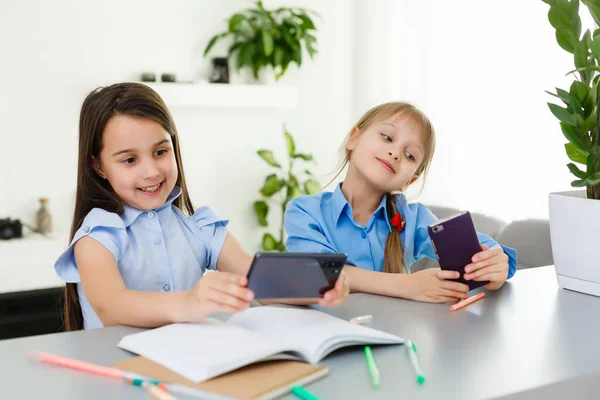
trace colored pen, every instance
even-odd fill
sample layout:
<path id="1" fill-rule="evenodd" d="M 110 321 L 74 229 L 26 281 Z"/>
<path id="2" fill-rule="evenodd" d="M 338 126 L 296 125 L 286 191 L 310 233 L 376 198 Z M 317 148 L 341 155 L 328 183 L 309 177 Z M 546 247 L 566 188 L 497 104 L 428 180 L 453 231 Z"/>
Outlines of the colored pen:
<path id="1" fill-rule="evenodd" d="M 450 307 L 450 311 L 455 311 L 464 307 L 484 297 L 485 296 L 485 292 L 481 292 L 477 294 L 466 299 L 460 301 L 454 304 Z"/>
<path id="2" fill-rule="evenodd" d="M 159 381 L 153 380 L 134 374 L 128 373 L 119 369 L 85 362 L 69 358 L 45 353 L 29 352 L 27 357 L 47 363 L 94 374 L 113 378 L 146 381 L 155 385 L 162 385 Z"/>
<path id="3" fill-rule="evenodd" d="M 145 381 L 142 381 L 140 386 L 150 393 L 152 396 L 160 400 L 176 400 L 176 398 L 165 391 L 156 386 Z"/>
<path id="4" fill-rule="evenodd" d="M 296 396 L 303 400 L 320 400 L 320 398 L 313 394 L 308 391 L 302 387 L 300 386 L 293 386 L 292 389 L 292 393 Z"/>
<path id="5" fill-rule="evenodd" d="M 373 387 L 378 388 L 380 384 L 380 374 L 375 362 L 370 346 L 365 346 L 364 352 L 368 370 L 371 378 L 371 383 Z"/>
<path id="6" fill-rule="evenodd" d="M 410 360 L 414 370 L 417 377 L 417 382 L 422 385 L 425 381 L 425 378 L 420 368 L 416 354 L 417 352 L 416 347 L 412 341 L 407 339 L 405 342 L 405 347 Z"/>

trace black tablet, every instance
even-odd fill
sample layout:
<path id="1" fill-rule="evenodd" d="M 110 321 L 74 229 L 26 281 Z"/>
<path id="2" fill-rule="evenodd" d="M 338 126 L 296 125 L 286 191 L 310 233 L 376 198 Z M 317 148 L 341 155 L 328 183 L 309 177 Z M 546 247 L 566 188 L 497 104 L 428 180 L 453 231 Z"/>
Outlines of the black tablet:
<path id="1" fill-rule="evenodd" d="M 297 304 L 307 304 L 316 303 L 328 291 L 334 287 L 346 261 L 346 254 L 340 253 L 273 253 L 259 252 L 255 256 L 247 276 L 248 280 L 248 288 L 253 291 L 256 300 L 274 300 Z"/>

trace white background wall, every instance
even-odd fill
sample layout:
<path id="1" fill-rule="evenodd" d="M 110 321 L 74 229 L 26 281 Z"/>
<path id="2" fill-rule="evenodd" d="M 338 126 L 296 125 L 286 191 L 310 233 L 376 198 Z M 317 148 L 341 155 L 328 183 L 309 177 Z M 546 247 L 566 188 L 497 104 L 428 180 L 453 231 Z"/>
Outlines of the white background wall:
<path id="1" fill-rule="evenodd" d="M 363 51 L 355 51 L 355 119 L 370 105 L 395 98 L 413 102 L 428 114 L 436 128 L 438 144 L 430 175 L 420 201 L 483 212 L 508 221 L 523 218 L 548 218 L 548 192 L 568 190 L 573 179 L 565 166 L 568 162 L 563 145 L 566 141 L 546 104 L 552 98 L 544 92 L 557 86 L 567 89 L 572 80 L 564 77 L 566 72 L 573 69 L 572 56 L 557 46 L 553 30 L 547 19 L 548 5 L 540 1 L 505 0 L 499 3 L 477 0 L 456 0 L 451 2 L 438 0 L 380 0 L 373 2 L 357 0 L 354 16 L 365 15 L 369 18 L 356 18 L 357 44 Z M 582 4 L 583 26 L 592 27 L 592 21 Z"/>
<path id="2" fill-rule="evenodd" d="M 285 149 L 280 127 L 284 120 L 295 137 L 300 150 L 313 153 L 320 163 L 315 167 L 323 183 L 338 161 L 338 147 L 352 124 L 368 108 L 382 101 L 401 99 L 413 102 L 430 115 L 438 133 L 438 148 L 427 185 L 420 201 L 479 211 L 508 220 L 530 217 L 547 218 L 547 192 L 570 189 L 561 130 L 544 103 L 550 99 L 543 91 L 565 83 L 564 73 L 572 68 L 572 58 L 557 45 L 546 17 L 548 6 L 541 1 L 506 0 L 498 4 L 473 0 L 444 1 L 440 0 L 328 0 L 265 1 L 267 6 L 295 4 L 317 10 L 323 17 L 317 21 L 320 54 L 297 71 L 292 69 L 281 84 L 298 85 L 300 100 L 298 110 L 280 111 L 267 110 L 249 111 L 218 109 L 172 110 L 181 134 L 186 172 L 195 206 L 208 204 L 232 220 L 230 228 L 248 251 L 255 251 L 261 236 L 250 207 L 269 170 L 254 153 L 263 146 L 280 152 Z M 0 114 L 3 149 L 0 163 L 0 217 L 11 216 L 32 223 L 39 196 L 48 196 L 59 234 L 67 235 L 72 213 L 76 173 L 78 112 L 85 94 L 98 85 L 136 79 L 143 70 L 175 72 L 183 80 L 206 76 L 208 63 L 200 54 L 211 35 L 225 28 L 224 20 L 235 11 L 252 3 L 246 0 L 211 1 L 207 0 L 137 0 L 77 1 L 5 0 L 0 3 Z"/>
<path id="3" fill-rule="evenodd" d="M 59 235 L 67 236 L 72 216 L 76 179 L 78 113 L 85 95 L 96 86 L 120 81 L 137 80 L 142 71 L 175 72 L 180 79 L 194 79 L 208 75 L 210 62 L 201 58 L 204 47 L 212 35 L 226 29 L 225 19 L 239 9 L 252 5 L 251 1 L 167 0 L 87 1 L 63 0 L 49 2 L 34 0 L 0 2 L 0 116 L 4 149 L 0 160 L 0 217 L 12 216 L 33 224 L 38 197 L 48 196 Z M 261 235 L 252 212 L 252 204 L 269 169 L 254 152 L 262 147 L 283 152 L 285 145 L 281 129 L 284 121 L 296 139 L 299 150 L 313 153 L 321 163 L 312 169 L 325 175 L 331 166 L 328 161 L 336 151 L 350 121 L 352 90 L 352 9 L 344 0 L 326 1 L 264 1 L 267 7 L 291 4 L 313 9 L 322 16 L 316 20 L 320 54 L 312 61 L 306 61 L 301 71 L 291 68 L 280 83 L 298 85 L 300 104 L 296 110 L 172 109 L 180 133 L 187 180 L 195 206 L 209 204 L 219 213 L 231 219 L 230 228 L 249 252 L 257 249 Z M 215 55 L 227 47 L 223 44 L 216 48 Z"/>

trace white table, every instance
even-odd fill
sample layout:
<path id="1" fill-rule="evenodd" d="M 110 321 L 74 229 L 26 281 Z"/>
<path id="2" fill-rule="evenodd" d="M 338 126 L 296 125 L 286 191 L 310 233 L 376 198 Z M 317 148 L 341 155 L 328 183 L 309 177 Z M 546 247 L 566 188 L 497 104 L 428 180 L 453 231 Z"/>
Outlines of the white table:
<path id="1" fill-rule="evenodd" d="M 600 329 L 600 298 L 561 289 L 557 285 L 553 266 L 520 271 L 500 290 L 488 293 L 484 299 L 456 312 L 450 312 L 447 304 L 428 304 L 364 294 L 353 294 L 342 307 L 327 311 L 346 320 L 357 315 L 372 314 L 374 319 L 373 327 L 412 339 L 418 347 L 420 363 L 427 380 L 423 387 L 418 386 L 402 346 L 382 346 L 372 349 L 381 373 L 381 386 L 378 391 L 371 388 L 361 348 L 342 349 L 327 357 L 324 362 L 330 369 L 329 376 L 310 385 L 308 389 L 323 399 L 454 399 L 495 398 L 512 394 L 514 398 L 554 398 L 568 398 L 574 386 L 579 389 L 576 393 L 591 393 L 599 386 L 593 376 L 600 376 L 600 347 L 597 342 Z M 65 333 L 10 340 L 0 342 L 0 367 L 3 372 L 2 396 L 6 398 L 83 399 L 146 399 L 148 394 L 121 382 L 28 361 L 25 355 L 29 349 L 48 352 L 106 365 L 131 356 L 115 346 L 123 336 L 140 330 L 128 327 L 114 327 L 99 330 Z"/>

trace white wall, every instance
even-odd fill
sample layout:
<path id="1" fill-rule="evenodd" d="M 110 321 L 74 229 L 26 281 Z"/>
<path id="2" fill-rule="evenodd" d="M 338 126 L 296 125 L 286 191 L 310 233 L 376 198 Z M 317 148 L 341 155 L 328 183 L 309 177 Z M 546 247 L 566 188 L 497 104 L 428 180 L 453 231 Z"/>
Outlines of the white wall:
<path id="1" fill-rule="evenodd" d="M 86 1 L 64 0 L 49 2 L 38 0 L 5 0 L 0 5 L 0 115 L 4 147 L 0 161 L 0 218 L 9 216 L 33 223 L 38 197 L 48 196 L 59 235 L 67 236 L 72 216 L 76 178 L 78 113 L 83 99 L 88 92 L 99 85 L 137 79 L 142 71 L 175 72 L 180 79 L 194 79 L 208 74 L 209 61 L 202 59 L 202 52 L 210 36 L 227 28 L 224 20 L 237 10 L 251 5 L 250 1 L 168 0 Z M 270 110 L 172 109 L 180 133 L 186 174 L 194 205 L 209 204 L 219 213 L 231 219 L 230 228 L 248 251 L 255 251 L 262 235 L 258 229 L 251 206 L 269 170 L 255 154 L 256 149 L 267 147 L 281 152 L 285 148 L 280 126 L 285 121 L 296 138 L 299 149 L 313 153 L 320 162 L 315 169 L 324 175 L 331 166 L 327 161 L 336 150 L 350 121 L 352 90 L 352 6 L 342 0 L 320 2 L 313 0 L 283 2 L 265 0 L 265 6 L 297 5 L 313 9 L 322 16 L 318 23 L 319 54 L 314 61 L 307 61 L 299 71 L 291 69 L 281 83 L 298 85 L 300 102 L 298 109 L 283 112 Z M 216 48 L 217 52 L 225 48 L 224 44 Z"/>
<path id="2" fill-rule="evenodd" d="M 400 99 L 413 102 L 428 114 L 436 128 L 438 145 L 428 182 L 419 200 L 426 203 L 447 205 L 482 212 L 507 220 L 523 218 L 548 218 L 547 194 L 551 192 L 570 189 L 571 176 L 565 165 L 569 162 L 562 147 L 565 142 L 557 122 L 545 104 L 552 98 L 544 92 L 558 86 L 568 89 L 569 81 L 563 77 L 573 67 L 572 56 L 559 48 L 554 39 L 554 31 L 547 20 L 548 5 L 540 1 L 507 0 L 500 3 L 472 0 L 443 1 L 437 0 L 381 0 L 373 4 L 365 0 L 357 0 L 355 15 L 369 15 L 371 19 L 357 19 L 357 30 L 364 33 L 354 54 L 356 66 L 354 112 L 356 118 L 370 106 L 385 101 Z M 592 26 L 589 16 L 583 26 Z"/>

